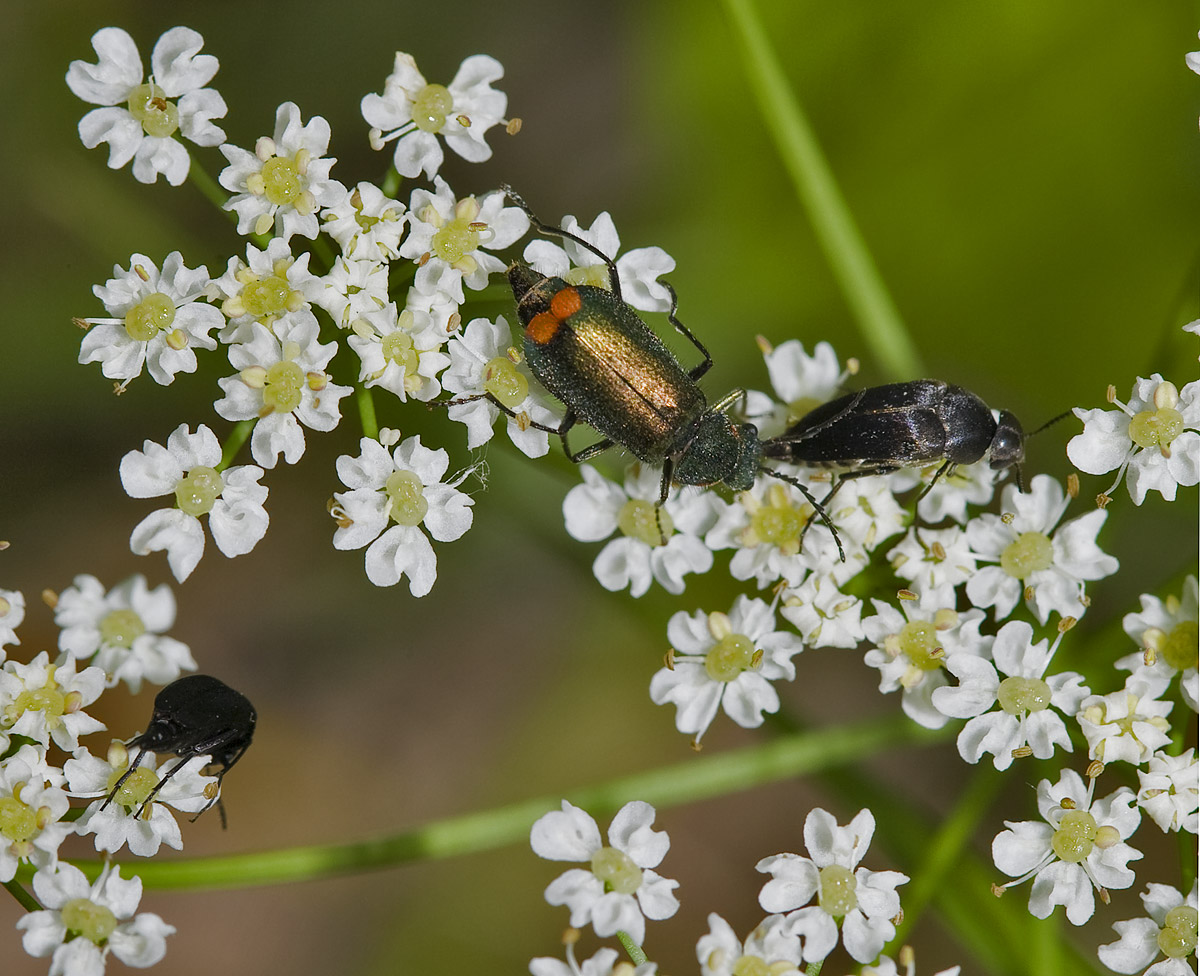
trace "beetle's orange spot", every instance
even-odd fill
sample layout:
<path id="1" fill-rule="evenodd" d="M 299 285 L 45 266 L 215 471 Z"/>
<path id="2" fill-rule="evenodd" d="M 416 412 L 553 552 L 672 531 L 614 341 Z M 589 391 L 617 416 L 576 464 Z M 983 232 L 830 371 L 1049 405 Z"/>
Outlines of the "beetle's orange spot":
<path id="1" fill-rule="evenodd" d="M 567 319 L 581 308 L 582 300 L 578 290 L 573 287 L 566 287 L 555 294 L 551 300 L 550 307 L 551 312 L 560 322 Z"/>
<path id="2" fill-rule="evenodd" d="M 530 320 L 525 329 L 525 336 L 538 345 L 544 345 L 551 341 L 560 326 L 560 320 L 551 312 L 540 312 Z"/>

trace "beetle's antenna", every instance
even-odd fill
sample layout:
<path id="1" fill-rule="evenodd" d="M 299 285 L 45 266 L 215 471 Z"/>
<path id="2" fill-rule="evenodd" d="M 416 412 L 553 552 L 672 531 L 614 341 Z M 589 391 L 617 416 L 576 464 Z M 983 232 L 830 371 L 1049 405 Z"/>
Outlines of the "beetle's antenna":
<path id="1" fill-rule="evenodd" d="M 1054 417 L 1026 436 L 1032 436 L 1043 431 L 1062 420 L 1072 415 L 1072 411 L 1068 410 Z"/>
<path id="2" fill-rule="evenodd" d="M 573 233 L 545 223 L 538 218 L 524 199 L 507 184 L 501 184 L 500 189 L 511 201 L 523 210 L 536 230 L 545 235 L 556 236 L 575 242 L 600 258 L 606 265 L 609 274 L 612 293 L 619 299 L 622 299 L 618 270 L 614 260 L 592 243 Z"/>

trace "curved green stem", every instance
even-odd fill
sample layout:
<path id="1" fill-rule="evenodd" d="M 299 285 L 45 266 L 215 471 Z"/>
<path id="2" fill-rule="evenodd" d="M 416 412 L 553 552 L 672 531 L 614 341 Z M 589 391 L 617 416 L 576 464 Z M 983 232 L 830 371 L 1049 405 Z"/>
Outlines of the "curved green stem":
<path id="1" fill-rule="evenodd" d="M 244 420 L 237 423 L 224 443 L 222 450 L 222 457 L 217 469 L 219 471 L 223 471 L 230 465 L 245 442 L 249 437 L 257 420 Z"/>
<path id="2" fill-rule="evenodd" d="M 41 904 L 15 878 L 7 882 L 3 882 L 3 886 L 24 909 L 29 912 L 37 911 L 42 909 Z"/>
<path id="3" fill-rule="evenodd" d="M 316 879 L 419 860 L 431 860 L 494 849 L 526 841 L 533 821 L 560 806 L 561 795 L 539 797 L 495 809 L 458 816 L 389 835 L 346 844 L 317 845 L 225 857 L 163 862 L 137 862 L 136 872 L 147 887 L 161 889 L 232 888 Z M 594 814 L 612 813 L 633 797 L 665 808 L 718 796 L 844 764 L 894 747 L 937 742 L 946 737 L 923 729 L 902 716 L 890 716 L 882 720 L 791 736 L 749 748 L 703 757 L 570 792 L 570 801 Z M 101 862 L 75 862 L 93 877 L 100 871 Z"/>
<path id="4" fill-rule="evenodd" d="M 622 930 L 620 930 L 615 934 L 629 956 L 631 961 L 635 967 L 643 964 L 647 961 L 647 957 L 643 949 L 636 943 L 632 939 L 629 934 Z"/>
<path id="5" fill-rule="evenodd" d="M 745 67 L 761 112 L 833 272 L 871 350 L 886 375 L 893 380 L 908 380 L 925 374 L 920 357 L 883 282 L 803 110 L 790 87 L 751 0 L 724 0 L 724 5 L 743 48 Z"/>
<path id="6" fill-rule="evenodd" d="M 913 872 L 913 882 L 905 887 L 903 897 L 904 917 L 892 941 L 892 945 L 903 945 L 932 898 L 947 882 L 947 877 L 958 865 L 977 825 L 982 821 L 1005 779 L 989 767 L 976 770 L 954 809 L 931 840 L 923 849 L 924 859 Z"/>
<path id="7" fill-rule="evenodd" d="M 237 216 L 236 212 L 224 210 L 224 206 L 230 196 L 197 161 L 193 155 L 188 173 L 188 178 L 201 194 L 213 204 L 215 208 L 236 222 Z"/>
<path id="8" fill-rule="evenodd" d="M 362 431 L 365 436 L 372 439 L 378 439 L 378 425 L 372 391 L 364 385 L 356 389 L 355 396 Z"/>

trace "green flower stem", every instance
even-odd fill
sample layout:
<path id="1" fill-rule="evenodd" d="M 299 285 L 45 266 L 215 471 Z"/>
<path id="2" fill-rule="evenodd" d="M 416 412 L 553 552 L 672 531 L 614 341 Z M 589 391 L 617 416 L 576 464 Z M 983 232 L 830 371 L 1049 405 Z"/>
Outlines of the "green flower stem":
<path id="1" fill-rule="evenodd" d="M 42 905 L 26 889 L 15 877 L 14 879 L 3 883 L 3 886 L 22 907 L 28 912 L 38 911 L 42 909 Z"/>
<path id="2" fill-rule="evenodd" d="M 976 829 L 986 816 L 991 804 L 1005 780 L 990 767 L 974 770 L 967 787 L 960 796 L 957 805 L 929 842 L 923 846 L 924 860 L 911 872 L 913 880 L 903 890 L 904 919 L 897 929 L 893 945 L 903 945 L 932 898 L 945 887 L 952 887 L 951 875 L 956 871 Z"/>
<path id="3" fill-rule="evenodd" d="M 809 964 L 805 970 L 805 976 L 819 976 L 822 968 L 824 960 L 819 960 Z"/>
<path id="4" fill-rule="evenodd" d="M 137 862 L 135 870 L 149 889 L 233 888 L 309 880 L 421 860 L 440 859 L 528 842 L 529 827 L 544 813 L 560 808 L 560 793 L 440 821 L 382 837 L 346 844 L 319 845 L 223 857 L 165 862 Z M 594 815 L 613 812 L 630 799 L 641 799 L 663 808 L 723 795 L 841 765 L 897 747 L 937 742 L 945 737 L 920 728 L 900 714 L 882 720 L 791 736 L 742 750 L 693 758 L 677 764 L 571 792 L 569 799 Z M 98 861 L 74 862 L 93 878 L 103 865 Z"/>
<path id="5" fill-rule="evenodd" d="M 224 471 L 232 462 L 250 435 L 257 420 L 244 420 L 237 423 L 226 440 L 222 450 L 222 457 L 217 469 L 219 471 Z"/>
<path id="6" fill-rule="evenodd" d="M 355 399 L 359 415 L 361 428 L 364 436 L 373 439 L 378 439 L 378 425 L 372 391 L 364 385 L 356 388 Z"/>
<path id="7" fill-rule="evenodd" d="M 648 960 L 643 949 L 633 941 L 629 934 L 622 930 L 618 930 L 616 935 L 627 953 L 634 966 L 639 966 L 643 964 Z"/>
<path id="8" fill-rule="evenodd" d="M 867 342 L 884 373 L 892 380 L 906 380 L 922 376 L 926 370 L 873 261 L 800 104 L 792 92 L 751 0 L 722 0 L 742 45 L 745 67 L 760 110 L 834 274 Z"/>
<path id="9" fill-rule="evenodd" d="M 193 155 L 189 169 L 188 178 L 204 197 L 210 201 L 218 211 L 226 214 L 228 218 L 235 222 L 239 219 L 234 211 L 225 211 L 224 206 L 230 196 L 197 161 Z"/>

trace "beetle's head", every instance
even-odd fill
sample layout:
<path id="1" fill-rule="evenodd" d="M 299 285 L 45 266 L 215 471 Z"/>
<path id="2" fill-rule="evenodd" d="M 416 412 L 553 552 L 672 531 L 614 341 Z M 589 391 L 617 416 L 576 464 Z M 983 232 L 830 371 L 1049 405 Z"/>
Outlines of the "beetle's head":
<path id="1" fill-rule="evenodd" d="M 1019 420 L 1009 411 L 1001 410 L 996 430 L 989 448 L 989 463 L 992 470 L 1000 470 L 1021 463 L 1024 458 L 1025 448 L 1025 435 Z"/>

